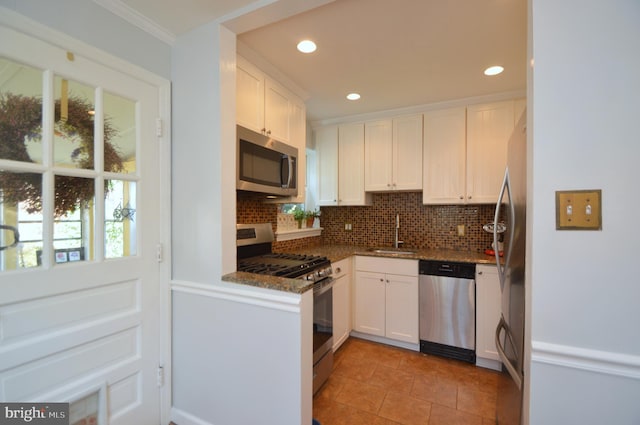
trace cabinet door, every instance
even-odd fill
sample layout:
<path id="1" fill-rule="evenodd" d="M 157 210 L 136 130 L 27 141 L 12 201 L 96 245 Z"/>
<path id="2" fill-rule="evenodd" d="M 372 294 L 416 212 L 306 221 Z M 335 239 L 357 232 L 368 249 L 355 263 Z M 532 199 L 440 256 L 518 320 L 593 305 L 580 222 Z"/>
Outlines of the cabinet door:
<path id="1" fill-rule="evenodd" d="M 385 333 L 386 337 L 405 342 L 419 344 L 418 292 L 418 277 L 394 275 L 388 274 L 386 277 L 386 310 Z"/>
<path id="2" fill-rule="evenodd" d="M 338 131 L 339 148 L 338 159 L 338 201 L 339 205 L 365 205 L 370 204 L 370 196 L 365 195 L 364 182 L 364 124 L 360 123 L 352 124 L 340 125 Z"/>
<path id="3" fill-rule="evenodd" d="M 338 197 L 338 130 L 337 126 L 328 126 L 315 129 L 315 143 L 317 170 L 318 191 L 317 196 L 317 206 L 333 206 L 337 205 Z"/>
<path id="4" fill-rule="evenodd" d="M 351 274 L 350 259 L 344 259 L 332 265 L 334 272 L 333 303 L 333 340 L 334 338 L 333 350 L 336 351 L 349 336 L 351 329 Z"/>
<path id="5" fill-rule="evenodd" d="M 392 158 L 393 154 L 392 137 L 392 120 L 379 120 L 365 123 L 365 143 L 364 147 L 365 157 L 365 191 L 389 191 L 394 189 L 393 185 L 392 168 L 393 163 Z"/>
<path id="6" fill-rule="evenodd" d="M 480 105 L 474 105 L 467 108 L 467 195 L 467 203 L 495 203 L 501 186 L 506 165 L 507 151 L 507 145 L 514 128 L 514 100 Z"/>
<path id="7" fill-rule="evenodd" d="M 424 114 L 423 184 L 423 204 L 450 204 L 463 203 L 465 198 L 466 142 L 466 112 L 465 107 L 451 109 L 431 111 Z"/>
<path id="8" fill-rule="evenodd" d="M 476 312 L 476 321 L 477 325 L 476 332 L 476 355 L 479 357 L 494 360 L 500 360 L 495 346 L 495 331 L 500 319 L 501 309 L 501 295 L 498 275 L 496 266 L 482 265 L 477 265 L 476 270 L 476 295 L 477 299 Z"/>
<path id="9" fill-rule="evenodd" d="M 236 78 L 237 91 L 236 96 L 236 121 L 240 125 L 260 133 L 264 130 L 264 113 L 265 101 L 264 97 L 265 89 L 265 75 L 257 68 L 239 56 L 237 59 Z"/>
<path id="10" fill-rule="evenodd" d="M 385 337 L 385 308 L 386 288 L 385 275 L 379 273 L 363 272 L 357 271 L 355 275 L 355 296 L 354 329 L 359 332 Z"/>
<path id="11" fill-rule="evenodd" d="M 423 137 L 422 114 L 408 116 L 395 118 L 393 121 L 393 148 L 392 185 L 394 190 L 422 190 L 422 172 L 423 168 L 422 163 L 423 155 L 422 151 L 423 141 Z"/>
<path id="12" fill-rule="evenodd" d="M 292 203 L 304 203 L 307 183 L 306 179 L 307 173 L 306 142 L 306 106 L 300 101 L 294 99 L 290 104 L 290 120 L 291 124 L 290 137 L 291 137 L 290 144 L 298 148 L 297 174 L 298 196 L 289 198 L 287 202 Z"/>
<path id="13" fill-rule="evenodd" d="M 291 139 L 291 103 L 292 95 L 283 87 L 271 79 L 265 78 L 265 88 L 264 125 L 266 129 L 266 134 L 271 137 L 286 143 L 290 143 Z"/>

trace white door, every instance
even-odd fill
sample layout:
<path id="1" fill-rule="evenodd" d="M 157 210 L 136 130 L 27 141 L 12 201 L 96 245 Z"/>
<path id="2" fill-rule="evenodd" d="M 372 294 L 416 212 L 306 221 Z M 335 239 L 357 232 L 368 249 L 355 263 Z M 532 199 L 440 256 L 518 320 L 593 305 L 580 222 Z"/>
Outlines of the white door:
<path id="1" fill-rule="evenodd" d="M 86 58 L 4 27 L 0 27 L 0 187 L 3 196 L 0 208 L 1 231 L 0 270 L 0 401 L 73 402 L 71 420 L 96 419 L 99 424 L 160 424 L 159 387 L 156 379 L 159 362 L 159 264 L 155 256 L 160 237 L 160 184 L 159 149 L 155 129 L 159 108 L 159 88 Z M 15 240 L 14 230 L 19 229 L 19 242 Z"/>

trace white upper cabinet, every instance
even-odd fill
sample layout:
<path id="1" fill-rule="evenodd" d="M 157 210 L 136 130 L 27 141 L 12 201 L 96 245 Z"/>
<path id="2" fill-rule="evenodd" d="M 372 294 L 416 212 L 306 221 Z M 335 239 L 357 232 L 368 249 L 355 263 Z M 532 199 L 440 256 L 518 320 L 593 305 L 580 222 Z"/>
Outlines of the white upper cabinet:
<path id="1" fill-rule="evenodd" d="M 443 110 L 430 111 L 424 114 L 423 204 L 495 203 L 500 189 L 506 164 L 507 145 L 515 124 L 516 100 L 504 101 Z"/>
<path id="2" fill-rule="evenodd" d="M 316 157 L 318 189 L 317 197 L 317 206 L 336 206 L 338 201 L 338 126 L 327 126 L 318 128 L 314 130 Z"/>
<path id="3" fill-rule="evenodd" d="M 237 57 L 236 80 L 237 91 L 236 94 L 236 122 L 240 125 L 260 133 L 264 132 L 265 84 L 266 75 L 256 67 L 239 56 Z"/>
<path id="4" fill-rule="evenodd" d="M 236 67 L 236 82 L 237 86 L 236 109 L 236 120 L 238 124 L 286 143 L 298 144 L 294 139 L 293 132 L 298 123 L 294 122 L 295 104 L 304 104 L 299 98 L 245 59 L 238 55 Z"/>
<path id="5" fill-rule="evenodd" d="M 391 120 L 381 120 L 365 122 L 365 191 L 388 191 L 393 189 L 392 186 L 393 177 L 392 170 L 392 124 Z"/>
<path id="6" fill-rule="evenodd" d="M 286 142 L 292 142 L 291 134 L 293 123 L 292 117 L 293 109 L 292 104 L 293 95 L 278 83 L 266 77 L 265 82 L 265 95 L 264 100 L 265 104 L 264 111 L 264 125 L 265 133 L 274 139 Z"/>
<path id="7" fill-rule="evenodd" d="M 467 199 L 468 203 L 496 203 L 506 167 L 507 149 L 508 141 L 515 127 L 514 101 L 506 101 L 488 104 L 468 106 L 467 111 Z"/>
<path id="8" fill-rule="evenodd" d="M 339 184 L 338 193 L 338 205 L 371 205 L 371 197 L 365 193 L 364 182 L 364 169 L 365 165 L 364 150 L 364 123 L 356 123 L 354 124 L 344 124 L 339 126 L 338 131 L 339 148 L 338 161 L 338 180 Z"/>
<path id="9" fill-rule="evenodd" d="M 304 203 L 305 199 L 306 169 L 306 108 L 303 101 L 278 83 L 270 78 L 258 68 L 240 56 L 237 56 L 236 73 L 236 120 L 237 124 L 285 143 L 295 146 L 298 150 L 297 173 L 298 197 L 278 198 L 277 202 Z"/>
<path id="10" fill-rule="evenodd" d="M 432 111 L 424 114 L 423 204 L 454 204 L 464 202 L 465 198 L 466 154 L 466 107 Z"/>
<path id="11" fill-rule="evenodd" d="M 371 205 L 371 196 L 366 194 L 364 188 L 364 123 L 356 123 L 337 126 L 328 126 L 315 129 L 315 142 L 318 176 L 318 184 L 317 205 L 324 206 Z"/>
<path id="12" fill-rule="evenodd" d="M 365 191 L 418 190 L 422 190 L 422 115 L 418 114 L 391 119 L 365 122 Z"/>

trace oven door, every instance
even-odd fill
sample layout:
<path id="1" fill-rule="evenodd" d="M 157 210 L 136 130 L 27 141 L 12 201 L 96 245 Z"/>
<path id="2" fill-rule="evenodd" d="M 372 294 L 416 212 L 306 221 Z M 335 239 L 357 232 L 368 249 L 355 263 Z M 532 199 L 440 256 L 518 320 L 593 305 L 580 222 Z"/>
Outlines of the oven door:
<path id="1" fill-rule="evenodd" d="M 328 352 L 332 350 L 333 342 L 333 278 L 327 278 L 314 284 L 314 292 L 313 297 L 314 301 L 313 318 L 313 363 L 314 365 Z"/>

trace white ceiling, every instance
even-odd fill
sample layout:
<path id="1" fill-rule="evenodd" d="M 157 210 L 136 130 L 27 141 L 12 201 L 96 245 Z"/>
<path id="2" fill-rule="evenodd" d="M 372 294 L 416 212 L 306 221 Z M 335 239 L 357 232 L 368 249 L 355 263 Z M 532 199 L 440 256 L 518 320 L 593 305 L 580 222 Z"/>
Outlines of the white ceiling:
<path id="1" fill-rule="evenodd" d="M 313 121 L 498 93 L 524 91 L 526 86 L 527 0 L 337 0 L 311 10 L 239 35 L 239 40 L 281 71 L 308 94 L 306 101 L 308 118 Z M 227 16 L 250 3 L 245 0 L 121 0 L 169 32 L 178 35 L 221 16 Z M 309 55 L 300 54 L 295 47 L 301 38 L 310 38 L 318 44 L 318 51 Z M 482 70 L 495 63 L 504 66 L 505 72 L 495 77 L 485 77 Z M 363 98 L 355 103 L 344 98 L 351 91 L 358 91 Z"/>

